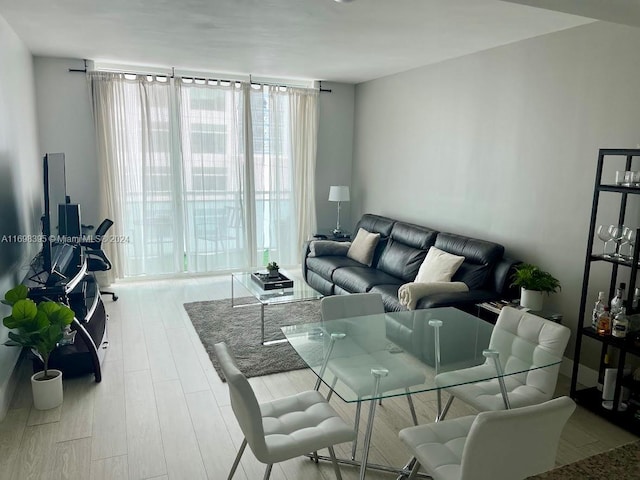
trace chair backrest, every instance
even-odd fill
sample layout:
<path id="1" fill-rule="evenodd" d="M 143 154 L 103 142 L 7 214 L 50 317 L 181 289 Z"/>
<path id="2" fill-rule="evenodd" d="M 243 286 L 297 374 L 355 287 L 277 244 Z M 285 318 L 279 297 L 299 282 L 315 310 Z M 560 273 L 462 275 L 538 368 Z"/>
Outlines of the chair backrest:
<path id="1" fill-rule="evenodd" d="M 461 460 L 460 480 L 519 480 L 552 469 L 554 465 L 560 436 L 565 425 L 575 408 L 575 403 L 568 397 L 560 397 L 540 404 L 508 410 L 494 411 L 479 413 L 472 425 L 465 442 Z"/>
<path id="2" fill-rule="evenodd" d="M 560 368 L 560 364 L 549 367 L 532 370 L 527 370 L 535 364 L 536 356 L 543 352 L 562 358 L 570 336 L 570 329 L 559 324 L 511 307 L 503 307 L 497 321 L 490 340 L 490 348 L 499 350 L 501 363 L 506 373 L 522 370 L 519 379 L 527 385 L 538 389 L 548 399 L 552 398 L 555 389 Z"/>
<path id="3" fill-rule="evenodd" d="M 95 236 L 97 237 L 101 237 L 110 229 L 114 222 L 113 221 L 109 219 L 105 219 L 98 227 L 95 232 Z"/>
<path id="4" fill-rule="evenodd" d="M 246 378 L 239 369 L 233 355 L 225 343 L 221 342 L 214 345 L 214 351 L 229 387 L 231 405 L 237 420 L 250 448 L 258 460 L 264 463 L 269 463 L 267 456 L 267 450 L 260 408 L 254 392 Z"/>
<path id="5" fill-rule="evenodd" d="M 384 314 L 385 312 L 382 296 L 377 293 L 358 293 L 346 295 L 337 295 L 325 297 L 320 301 L 322 321 L 349 319 L 370 315 Z M 358 346 L 369 352 L 377 351 L 384 348 L 389 343 L 386 338 L 386 325 L 383 316 L 374 320 L 364 322 L 356 320 L 345 320 L 340 331 L 347 334 L 347 338 L 357 339 Z M 332 356 L 340 356 L 338 348 Z M 349 342 L 340 342 L 346 344 Z"/>
<path id="6" fill-rule="evenodd" d="M 377 314 L 385 312 L 384 306 L 381 295 L 376 293 L 357 293 L 346 295 L 336 295 L 325 297 L 321 300 L 321 312 L 322 320 L 325 321 L 343 318 L 354 317 Z"/>

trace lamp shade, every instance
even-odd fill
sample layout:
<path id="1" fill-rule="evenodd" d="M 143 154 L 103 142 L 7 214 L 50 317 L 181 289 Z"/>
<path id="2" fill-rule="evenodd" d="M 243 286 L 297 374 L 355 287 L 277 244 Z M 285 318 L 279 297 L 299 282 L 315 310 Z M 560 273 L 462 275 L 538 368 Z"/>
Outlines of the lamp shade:
<path id="1" fill-rule="evenodd" d="M 328 200 L 333 202 L 350 201 L 349 186 L 331 186 Z"/>

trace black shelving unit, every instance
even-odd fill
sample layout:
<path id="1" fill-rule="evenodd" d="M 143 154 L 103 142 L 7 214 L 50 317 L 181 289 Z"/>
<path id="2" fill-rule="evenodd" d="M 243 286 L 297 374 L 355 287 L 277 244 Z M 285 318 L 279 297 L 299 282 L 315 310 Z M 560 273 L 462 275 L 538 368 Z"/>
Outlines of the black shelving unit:
<path id="1" fill-rule="evenodd" d="M 591 316 L 591 309 L 587 299 L 592 263 L 601 262 L 611 265 L 611 269 L 608 298 L 612 299 L 617 283 L 618 272 L 621 267 L 630 270 L 626 302 L 628 306 L 632 305 L 633 294 L 636 286 L 636 279 L 640 249 L 640 227 L 636 231 L 636 240 L 631 259 L 611 258 L 593 253 L 594 239 L 601 192 L 610 192 L 619 194 L 618 225 L 624 225 L 629 195 L 640 195 L 640 187 L 625 186 L 601 183 L 605 161 L 612 160 L 620 161 L 620 157 L 626 157 L 624 170 L 632 170 L 633 159 L 640 156 L 640 149 L 601 149 L 599 151 L 588 239 L 581 296 L 570 394 L 579 404 L 627 430 L 640 435 L 640 421 L 634 417 L 635 409 L 629 408 L 623 412 L 619 412 L 617 407 L 620 403 L 623 386 L 635 388 L 631 385 L 624 385 L 624 369 L 628 354 L 640 356 L 640 345 L 636 345 L 631 338 L 620 339 L 612 336 L 599 336 L 591 326 L 583 326 Z M 603 383 L 606 365 L 605 360 L 610 349 L 617 351 L 617 360 L 616 387 L 613 402 L 614 407 L 611 411 L 602 406 L 602 394 L 597 387 L 578 389 L 578 376 L 584 337 L 601 344 L 599 364 L 599 382 Z M 640 162 L 635 168 L 640 169 Z"/>

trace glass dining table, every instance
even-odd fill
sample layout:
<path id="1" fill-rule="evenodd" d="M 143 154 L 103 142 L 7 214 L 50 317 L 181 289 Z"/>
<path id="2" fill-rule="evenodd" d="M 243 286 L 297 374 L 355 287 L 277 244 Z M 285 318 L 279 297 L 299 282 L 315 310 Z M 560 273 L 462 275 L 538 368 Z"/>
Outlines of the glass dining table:
<path id="1" fill-rule="evenodd" d="M 339 459 L 339 462 L 360 467 L 360 480 L 364 480 L 367 469 L 380 470 L 408 476 L 411 466 L 398 467 L 368 463 L 368 456 L 371 443 L 376 407 L 384 398 L 403 396 L 408 398 L 413 419 L 417 422 L 411 399 L 414 395 L 432 391 L 437 397 L 438 412 L 435 420 L 439 421 L 443 416 L 441 397 L 442 390 L 465 383 L 474 383 L 497 379 L 506 408 L 510 407 L 503 377 L 519 375 L 522 380 L 532 370 L 551 367 L 560 363 L 562 359 L 519 337 L 516 343 L 518 356 L 525 357 L 529 362 L 507 361 L 507 353 L 488 348 L 511 343 L 505 336 L 516 335 L 500 330 L 500 341 L 491 341 L 494 325 L 474 316 L 452 307 L 443 307 L 363 316 L 282 327 L 285 337 L 317 377 L 316 390 L 324 384 L 344 402 L 358 404 L 356 416 L 356 431 L 359 423 L 359 405 L 365 401 L 370 405 L 360 460 L 355 458 L 355 448 L 351 459 Z M 447 374 L 484 364 L 494 367 L 467 370 L 465 375 Z M 316 459 L 326 459 L 316 455 Z"/>

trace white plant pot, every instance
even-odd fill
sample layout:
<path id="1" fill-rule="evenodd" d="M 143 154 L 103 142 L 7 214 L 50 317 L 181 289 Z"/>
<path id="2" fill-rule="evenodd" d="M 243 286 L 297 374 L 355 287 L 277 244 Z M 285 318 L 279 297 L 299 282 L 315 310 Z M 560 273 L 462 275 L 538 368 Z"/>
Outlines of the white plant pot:
<path id="1" fill-rule="evenodd" d="M 63 398 L 62 371 L 54 369 L 48 369 L 49 375 L 55 375 L 55 377 L 47 380 L 37 380 L 44 376 L 44 371 L 37 372 L 31 376 L 31 381 L 34 407 L 39 410 L 46 410 L 54 408 L 62 404 Z"/>
<path id="2" fill-rule="evenodd" d="M 542 310 L 544 297 L 543 299 L 544 292 L 532 290 L 521 288 L 521 298 L 520 305 L 525 308 L 536 311 Z"/>

